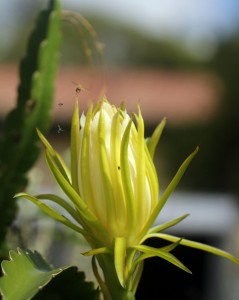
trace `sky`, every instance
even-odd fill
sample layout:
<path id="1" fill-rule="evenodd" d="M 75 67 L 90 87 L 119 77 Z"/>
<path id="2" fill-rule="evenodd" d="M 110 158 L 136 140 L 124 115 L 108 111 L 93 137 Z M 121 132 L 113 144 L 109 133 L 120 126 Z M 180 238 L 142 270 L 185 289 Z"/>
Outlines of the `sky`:
<path id="1" fill-rule="evenodd" d="M 157 37 L 172 37 L 177 39 L 196 56 L 204 58 L 213 54 L 219 38 L 225 37 L 233 31 L 236 27 L 239 28 L 239 0 L 146 0 L 142 1 L 138 0 L 123 0 L 119 1 L 105 0 L 63 0 L 63 6 L 68 7 L 72 9 L 76 8 L 83 12 L 89 13 L 93 13 L 116 20 L 125 24 L 129 24 L 142 31 Z"/>
<path id="2" fill-rule="evenodd" d="M 239 26 L 239 0 L 148 0 L 144 1 L 134 0 L 123 0 L 119 1 L 105 0 L 62 0 L 63 6 L 76 7 L 83 11 L 92 12 L 134 25 L 143 30 L 150 31 L 156 35 L 178 35 L 199 38 L 230 31 L 235 25 Z"/>
<path id="3" fill-rule="evenodd" d="M 93 13 L 108 18 L 133 26 L 140 30 L 155 36 L 174 37 L 182 40 L 187 45 L 193 47 L 201 47 L 203 52 L 202 43 L 205 43 L 205 47 L 209 47 L 214 44 L 218 37 L 224 36 L 231 32 L 235 27 L 239 27 L 239 0 L 146 0 L 142 1 L 138 0 L 122 0 L 118 1 L 106 0 L 62 0 L 62 7 L 80 11 L 83 14 Z M 0 1 L 0 39 L 3 45 L 8 43 L 9 36 L 17 34 L 19 17 L 21 14 L 21 4 L 27 3 L 32 6 L 38 1 L 43 5 L 48 2 L 45 0 L 11 0 L 7 1 Z"/>

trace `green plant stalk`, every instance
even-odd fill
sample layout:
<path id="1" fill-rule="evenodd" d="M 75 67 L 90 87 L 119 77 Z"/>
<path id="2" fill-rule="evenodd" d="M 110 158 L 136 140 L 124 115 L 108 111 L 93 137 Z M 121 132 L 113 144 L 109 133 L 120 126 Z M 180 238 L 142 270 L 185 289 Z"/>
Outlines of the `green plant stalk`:
<path id="1" fill-rule="evenodd" d="M 104 281 L 105 285 L 108 289 L 104 292 L 103 288 L 102 291 L 104 295 L 104 300 L 133 300 L 135 299 L 135 295 L 131 291 L 126 288 L 122 287 L 122 286 L 119 281 L 116 271 L 114 263 L 114 255 L 105 254 L 101 254 L 97 256 L 97 258 L 104 275 Z"/>
<path id="2" fill-rule="evenodd" d="M 59 49 L 61 41 L 60 27 L 61 21 L 61 6 L 59 0 L 50 0 L 48 8 L 41 12 L 38 17 L 35 28 L 29 39 L 26 55 L 20 65 L 20 73 L 17 102 L 15 109 L 10 112 L 3 124 L 4 131 L 3 136 L 0 140 L 0 209 L 1 213 L 0 224 L 0 251 L 2 251 L 7 229 L 14 219 L 17 211 L 16 201 L 12 199 L 15 193 L 25 188 L 27 184 L 27 173 L 37 159 L 40 153 L 39 145 L 35 131 L 36 126 L 45 132 L 49 129 L 51 115 L 50 110 L 52 106 L 54 93 L 54 82 L 57 70 L 59 58 Z M 4 256 L 8 254 L 0 252 L 0 256 Z"/>

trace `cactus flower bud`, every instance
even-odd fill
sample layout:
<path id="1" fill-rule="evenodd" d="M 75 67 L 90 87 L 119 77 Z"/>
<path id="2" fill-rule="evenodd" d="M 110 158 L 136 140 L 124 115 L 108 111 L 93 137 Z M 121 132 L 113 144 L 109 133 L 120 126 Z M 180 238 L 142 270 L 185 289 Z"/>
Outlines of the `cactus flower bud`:
<path id="1" fill-rule="evenodd" d="M 32 196 L 25 193 L 20 193 L 15 197 L 23 197 L 33 202 L 49 215 L 65 225 L 82 234 L 88 242 L 92 249 L 84 254 L 93 256 L 92 264 L 95 275 L 98 281 L 105 299 L 133 299 L 142 271 L 143 261 L 147 258 L 156 256 L 164 259 L 185 271 L 190 272 L 171 252 L 178 244 L 200 249 L 222 256 L 239 264 L 239 260 L 230 254 L 216 248 L 163 233 L 160 232 L 175 225 L 184 219 L 187 214 L 161 225 L 151 228 L 168 198 L 179 182 L 187 167 L 197 152 L 197 148 L 183 163 L 168 186 L 160 196 L 158 179 L 153 162 L 155 149 L 165 124 L 165 119 L 160 123 L 150 138 L 144 139 L 144 123 L 139 106 L 137 115 L 129 116 L 123 105 L 118 108 L 108 102 L 104 97 L 95 107 L 91 106 L 86 113 L 79 118 L 78 101 L 76 101 L 71 128 L 71 164 L 69 169 L 62 158 L 53 148 L 39 130 L 38 134 L 45 147 L 46 160 L 51 171 L 57 182 L 65 194 L 67 199 L 51 194 L 43 194 Z M 155 248 L 144 245 L 145 240 L 152 237 L 166 240 L 170 242 L 166 247 Z M 52 208 L 44 203 L 44 199 L 57 203 L 65 210 L 67 214 L 61 215 Z M 104 278 L 99 275 L 96 259 L 103 272 Z"/>
<path id="2" fill-rule="evenodd" d="M 135 125 L 130 117 L 123 108 L 117 109 L 105 99 L 94 110 L 90 109 L 85 117 L 84 113 L 80 119 L 80 138 L 78 168 L 79 166 L 78 186 L 79 194 L 87 206 L 104 228 L 112 241 L 117 237 L 125 237 L 127 246 L 133 245 L 139 241 L 142 232 L 158 202 L 158 180 L 156 172 L 144 138 L 144 123 L 139 109 Z"/>

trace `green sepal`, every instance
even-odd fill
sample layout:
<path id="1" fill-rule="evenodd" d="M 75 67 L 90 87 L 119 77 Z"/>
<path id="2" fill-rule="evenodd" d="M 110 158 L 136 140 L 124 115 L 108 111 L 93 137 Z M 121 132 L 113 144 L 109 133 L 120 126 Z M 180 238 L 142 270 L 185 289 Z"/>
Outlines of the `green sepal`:
<path id="1" fill-rule="evenodd" d="M 155 151 L 160 138 L 166 123 L 166 119 L 164 118 L 159 124 L 154 131 L 151 137 L 146 139 L 147 146 L 150 154 L 151 158 L 154 159 Z"/>
<path id="2" fill-rule="evenodd" d="M 69 170 L 65 163 L 59 154 L 53 148 L 48 141 L 40 131 L 39 129 L 36 129 L 38 135 L 41 141 L 46 148 L 49 152 L 49 153 L 54 161 L 57 167 L 61 173 L 68 182 L 71 182 L 71 179 Z"/>
<path id="3" fill-rule="evenodd" d="M 99 254 L 103 254 L 110 253 L 110 249 L 106 247 L 100 247 L 102 248 L 98 248 L 90 250 L 86 252 L 82 253 L 82 255 L 87 256 L 93 256 Z"/>
<path id="4" fill-rule="evenodd" d="M 57 212 L 50 207 L 43 203 L 37 198 L 32 196 L 25 193 L 19 193 L 14 196 L 16 198 L 24 198 L 31 201 L 32 202 L 36 205 L 43 211 L 50 216 L 56 220 L 60 222 L 83 235 L 87 234 L 86 233 L 82 228 L 78 226 L 73 223 L 66 217 L 57 213 Z"/>
<path id="5" fill-rule="evenodd" d="M 220 256 L 225 258 L 239 265 L 239 258 L 236 257 L 225 251 L 224 251 L 212 246 L 206 245 L 202 243 L 189 240 L 183 238 L 182 240 L 181 238 L 180 245 L 181 245 L 201 250 Z M 165 240 L 174 242 L 180 238 L 178 237 L 167 234 L 161 233 L 156 233 L 151 235 L 153 236 L 151 237 L 157 237 Z"/>
<path id="6" fill-rule="evenodd" d="M 140 254 L 140 256 L 139 256 L 135 259 L 133 263 L 133 267 L 132 269 L 136 268 L 136 265 L 142 262 L 147 258 L 154 257 L 155 255 L 151 253 L 142 253 L 144 254 Z M 169 252 L 176 248 L 180 243 L 182 239 L 179 239 L 175 242 L 170 244 L 163 247 L 158 248 L 158 249 L 154 248 L 152 249 L 161 250 L 159 251 Z"/>
<path id="7" fill-rule="evenodd" d="M 112 181 L 112 186 L 114 195 L 115 211 L 116 218 L 115 221 L 118 222 L 118 220 L 124 220 L 126 211 L 125 204 L 125 199 L 124 192 L 121 175 L 120 156 L 120 142 L 121 144 L 120 135 L 121 115 L 119 110 L 115 114 L 112 121 L 110 140 L 111 157 L 111 161 L 110 165 L 111 167 Z"/>
<path id="8" fill-rule="evenodd" d="M 79 211 L 83 214 L 85 219 L 89 220 L 93 220 L 95 221 L 96 219 L 89 210 L 87 206 L 80 196 L 74 189 L 71 185 L 65 178 L 59 170 L 55 164 L 48 150 L 46 148 L 46 152 L 45 152 L 48 165 L 55 178 L 59 185 L 72 202 Z"/>
<path id="9" fill-rule="evenodd" d="M 94 201 L 93 192 L 91 185 L 91 177 L 92 175 L 90 171 L 90 134 L 91 124 L 93 112 L 92 113 L 93 108 L 92 104 L 88 110 L 86 116 L 84 129 L 82 139 L 81 146 L 80 161 L 79 170 L 81 178 L 80 183 L 81 181 L 81 196 L 85 199 L 87 199 L 87 202 L 92 204 L 93 205 Z"/>
<path id="10" fill-rule="evenodd" d="M 91 232 L 96 232 L 94 233 L 97 237 L 97 231 L 101 238 L 105 237 L 104 238 L 107 243 L 109 238 L 106 231 L 105 230 L 102 225 L 98 220 L 93 213 L 72 186 L 65 178 L 58 169 L 55 163 L 47 149 L 46 149 L 45 153 L 46 155 L 46 159 L 49 167 L 57 182 L 61 188 L 68 197 L 69 199 L 74 205 L 79 214 L 79 218 L 81 219 L 81 222 L 80 222 L 83 227 L 88 229 L 87 231 L 88 233 L 89 227 Z M 85 236 L 86 238 L 87 240 L 87 236 Z"/>
<path id="11" fill-rule="evenodd" d="M 79 215 L 75 209 L 64 199 L 54 194 L 39 194 L 35 196 L 35 197 L 40 200 L 49 200 L 57 204 L 63 208 L 79 223 L 80 223 L 81 219 Z"/>
<path id="12" fill-rule="evenodd" d="M 105 197 L 105 200 L 107 208 L 107 222 L 110 224 L 114 224 L 115 220 L 115 211 L 113 194 L 112 189 L 112 182 L 111 178 L 109 161 L 108 160 L 106 147 L 105 140 L 105 123 L 104 116 L 102 110 L 100 110 L 100 113 L 98 127 L 98 136 L 99 152 L 99 160 L 101 179 L 102 184 Z"/>
<path id="13" fill-rule="evenodd" d="M 131 224 L 132 228 L 134 228 L 136 220 L 135 214 L 136 214 L 134 206 L 135 206 L 134 201 L 134 196 L 133 189 L 130 176 L 130 173 L 128 161 L 128 150 L 130 134 L 132 123 L 132 119 L 131 119 L 128 124 L 124 132 L 124 134 L 122 139 L 120 155 L 121 171 L 122 182 L 124 190 L 127 210 L 128 224 Z"/>
<path id="14" fill-rule="evenodd" d="M 116 271 L 119 281 L 123 288 L 124 286 L 125 288 L 125 266 L 126 248 L 126 239 L 123 237 L 117 237 L 115 238 L 114 253 L 114 262 Z"/>
<path id="15" fill-rule="evenodd" d="M 145 215 L 147 212 L 147 208 L 148 204 L 145 200 L 146 196 L 146 187 L 145 182 L 146 178 L 145 157 L 144 148 L 145 150 L 144 129 L 144 122 L 141 114 L 140 107 L 138 107 L 137 126 L 137 133 L 136 140 L 134 148 L 135 152 L 135 161 L 137 173 L 136 178 L 134 185 L 135 201 L 138 204 L 134 206 L 136 211 L 137 209 L 136 215 L 137 213 L 137 221 L 140 225 L 138 226 L 141 226 L 145 219 Z M 132 229 L 134 230 L 133 226 L 132 224 Z"/>
<path id="16" fill-rule="evenodd" d="M 167 251 L 171 249 L 178 245 L 179 239 L 177 239 L 176 243 L 177 244 L 172 246 L 172 245 L 157 249 L 158 248 L 155 248 L 143 245 L 134 246 L 133 248 L 139 251 L 144 253 L 137 259 L 137 263 L 141 261 L 141 260 L 145 260 L 147 258 L 154 257 L 156 256 L 162 258 L 167 261 L 181 269 L 187 272 L 187 273 L 191 273 L 191 271 L 181 262 L 172 254 Z"/>
<path id="17" fill-rule="evenodd" d="M 164 192 L 160 198 L 159 203 L 157 209 L 157 214 L 159 214 L 159 213 L 164 206 L 169 197 L 175 189 L 180 181 L 182 177 L 190 163 L 197 153 L 199 149 L 199 147 L 197 147 L 194 152 L 191 153 L 186 159 L 180 167 L 176 174 Z"/>
<path id="18" fill-rule="evenodd" d="M 80 139 L 80 131 L 79 117 L 78 102 L 76 99 L 75 104 L 75 106 L 72 118 L 71 127 L 71 143 L 70 147 L 71 153 L 71 173 L 72 185 L 75 190 L 79 193 L 78 180 L 78 175 L 79 159 Z"/>
<path id="19" fill-rule="evenodd" d="M 151 198 L 152 204 L 151 202 L 152 207 L 154 207 L 156 206 L 158 202 L 158 198 L 160 190 L 159 182 L 155 166 L 149 152 L 147 145 L 145 143 L 145 148 L 144 146 L 146 158 L 145 160 L 146 164 L 146 174 L 151 193 Z"/>
<path id="20" fill-rule="evenodd" d="M 146 225 L 145 226 L 144 233 L 145 235 L 147 231 L 151 226 L 157 217 L 167 201 L 169 197 L 175 189 L 180 181 L 182 177 L 190 163 L 197 153 L 199 149 L 199 147 L 197 147 L 185 160 L 180 167 L 170 183 L 165 190 L 160 198 L 160 199 L 157 205 L 151 215 Z"/>
<path id="21" fill-rule="evenodd" d="M 149 234 L 159 232 L 174 226 L 179 223 L 187 217 L 189 216 L 189 214 L 185 214 L 182 216 L 167 222 L 163 224 L 161 224 L 150 229 L 148 233 Z"/>

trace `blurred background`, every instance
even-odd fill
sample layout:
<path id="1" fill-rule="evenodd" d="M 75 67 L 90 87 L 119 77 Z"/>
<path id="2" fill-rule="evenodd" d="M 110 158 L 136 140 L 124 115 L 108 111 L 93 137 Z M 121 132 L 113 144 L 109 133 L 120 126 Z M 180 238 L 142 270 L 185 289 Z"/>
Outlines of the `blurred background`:
<path id="1" fill-rule="evenodd" d="M 140 102 L 146 125 L 146 132 L 149 136 L 163 117 L 167 117 L 167 125 L 158 147 L 155 161 L 162 189 L 165 188 L 186 156 L 199 145 L 201 149 L 184 176 L 174 196 L 166 206 L 164 214 L 158 219 L 160 223 L 180 214 L 183 207 L 183 213 L 191 213 L 190 222 L 176 230 L 175 234 L 191 238 L 221 247 L 239 256 L 238 236 L 239 150 L 239 2 L 232 0 L 191 1 L 185 0 L 112 1 L 108 0 L 66 0 L 61 2 L 66 10 L 78 12 L 88 20 L 92 26 L 87 34 L 94 36 L 92 47 L 99 46 L 96 50 L 94 63 L 89 65 L 80 33 L 67 22 L 62 22 L 63 40 L 61 62 L 56 83 L 56 92 L 51 131 L 48 136 L 58 150 L 68 157 L 69 123 L 74 103 L 76 85 L 81 84 L 85 89 L 79 94 L 82 111 L 92 101 L 96 101 L 101 95 L 106 94 L 110 101 L 118 105 L 124 101 L 129 112 L 135 111 Z M 155 267 L 156 262 L 146 265 L 137 299 L 145 299 L 164 289 L 171 299 L 238 299 L 239 271 L 230 263 L 203 253 L 178 248 L 180 258 L 194 272 L 192 277 L 161 263 Z M 47 5 L 47 1 L 13 0 L 0 2 L 0 127 L 5 116 L 15 105 L 18 80 L 18 64 L 24 53 L 28 37 L 33 27 L 38 12 Z M 38 189 L 40 184 L 48 191 L 55 188 L 42 158 L 30 174 L 32 190 Z M 148 274 L 154 274 L 156 284 L 147 281 Z M 47 244 L 42 235 L 39 244 L 45 249 Z M 158 284 L 164 278 L 163 287 Z M 59 134 L 59 126 L 63 129 Z M 148 291 L 144 296 L 143 290 Z"/>

